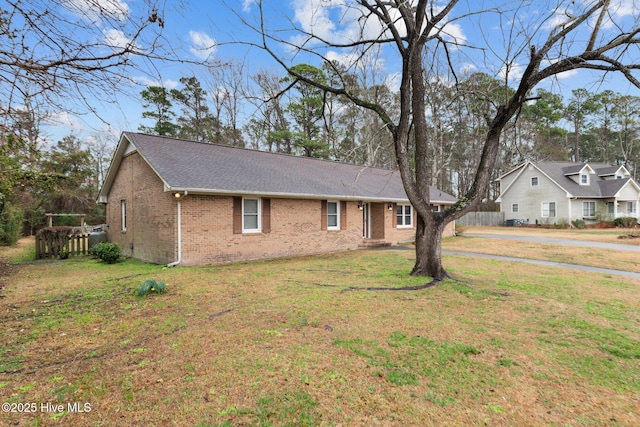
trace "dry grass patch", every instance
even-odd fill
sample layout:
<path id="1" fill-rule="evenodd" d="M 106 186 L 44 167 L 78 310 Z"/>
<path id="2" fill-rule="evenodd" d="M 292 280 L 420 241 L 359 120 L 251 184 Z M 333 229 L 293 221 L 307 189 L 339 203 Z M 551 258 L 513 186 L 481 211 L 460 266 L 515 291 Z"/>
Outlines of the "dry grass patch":
<path id="1" fill-rule="evenodd" d="M 549 243 L 541 243 L 493 238 L 487 233 L 487 237 L 461 236 L 445 239 L 443 245 L 444 249 L 513 257 L 589 266 L 633 272 L 640 272 L 640 254 L 630 251 L 606 249 Z M 544 237 L 563 238 L 563 237 L 551 234 Z"/>
<path id="2" fill-rule="evenodd" d="M 627 238 L 631 235 L 636 236 L 640 236 L 640 229 L 616 228 L 607 228 L 569 229 L 522 227 L 464 227 L 466 233 L 487 234 L 520 235 L 542 237 L 577 240 L 582 240 L 609 243 L 622 244 L 636 246 L 640 246 L 640 239 L 636 238 L 631 239 Z"/>
<path id="3" fill-rule="evenodd" d="M 84 257 L 58 263 L 21 265 L 18 274 L 11 275 L 0 299 L 0 313 L 4 329 L 0 344 L 0 397 L 7 403 L 91 403 L 90 413 L 1 413 L 0 425 L 184 425 L 207 426 L 264 425 L 545 425 L 580 423 L 591 425 L 639 425 L 640 417 L 636 412 L 640 399 L 640 332 L 640 300 L 638 287 L 629 280 L 537 267 L 446 255 L 444 262 L 455 278 L 428 290 L 403 292 L 340 291 L 351 286 L 411 286 L 426 282 L 424 278 L 410 278 L 412 251 L 390 250 L 349 252 L 332 255 L 210 267 L 169 269 L 131 261 L 109 266 Z M 149 277 L 168 282 L 166 294 L 137 297 L 136 288 Z"/>

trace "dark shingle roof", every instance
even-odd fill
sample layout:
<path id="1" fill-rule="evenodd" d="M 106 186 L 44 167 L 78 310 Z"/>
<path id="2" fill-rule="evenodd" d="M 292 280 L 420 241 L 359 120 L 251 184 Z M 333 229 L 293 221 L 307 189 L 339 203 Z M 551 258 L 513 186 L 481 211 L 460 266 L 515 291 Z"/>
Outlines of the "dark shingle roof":
<path id="1" fill-rule="evenodd" d="M 591 176 L 590 185 L 580 185 L 567 176 L 577 173 L 585 167 L 586 163 L 578 164 L 567 162 L 539 162 L 535 165 L 565 190 L 575 197 L 588 198 L 614 197 L 617 192 L 625 185 L 629 182 L 630 178 L 610 180 L 605 180 L 599 177 L 606 175 L 610 175 L 610 173 L 606 173 L 610 168 L 615 171 L 619 170 L 620 166 L 614 168 L 609 165 L 598 163 L 589 163 L 589 166 L 597 173 Z"/>
<path id="2" fill-rule="evenodd" d="M 222 194 L 254 194 L 274 197 L 281 196 L 296 197 L 399 201 L 408 200 L 398 171 L 367 167 L 316 159 L 244 149 L 229 146 L 203 143 L 143 134 L 124 132 L 121 141 L 128 140 L 164 182 L 167 191 L 187 191 L 195 193 Z M 431 196 L 432 202 L 454 203 L 456 198 L 432 187 Z"/>

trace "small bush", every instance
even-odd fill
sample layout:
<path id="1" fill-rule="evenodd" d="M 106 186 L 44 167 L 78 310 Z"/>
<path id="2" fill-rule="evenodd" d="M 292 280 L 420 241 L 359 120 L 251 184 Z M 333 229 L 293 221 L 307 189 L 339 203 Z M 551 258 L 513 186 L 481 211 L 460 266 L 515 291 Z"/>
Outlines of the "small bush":
<path id="1" fill-rule="evenodd" d="M 121 257 L 121 250 L 116 243 L 102 242 L 95 245 L 90 249 L 89 253 L 92 255 L 109 264 L 115 263 L 119 261 Z"/>
<path id="2" fill-rule="evenodd" d="M 139 296 L 146 296 L 149 292 L 154 291 L 159 294 L 166 292 L 166 282 L 162 281 L 158 281 L 154 279 L 147 279 L 138 287 L 137 292 Z"/>
<path id="3" fill-rule="evenodd" d="M 556 224 L 556 228 L 562 229 L 566 229 L 569 228 L 569 224 L 567 220 L 563 218 L 559 218 Z"/>
<path id="4" fill-rule="evenodd" d="M 23 211 L 16 207 L 11 206 L 7 204 L 3 212 L 0 213 L 0 245 L 12 246 L 17 243 L 21 236 L 21 231 L 24 218 Z"/>
<path id="5" fill-rule="evenodd" d="M 573 220 L 572 223 L 573 226 L 578 229 L 584 229 L 586 226 L 585 221 L 581 219 L 578 218 L 578 219 Z"/>
<path id="6" fill-rule="evenodd" d="M 615 218 L 613 222 L 616 227 L 628 228 L 632 228 L 636 226 L 638 223 L 637 219 L 634 217 L 618 217 L 620 218 Z"/>

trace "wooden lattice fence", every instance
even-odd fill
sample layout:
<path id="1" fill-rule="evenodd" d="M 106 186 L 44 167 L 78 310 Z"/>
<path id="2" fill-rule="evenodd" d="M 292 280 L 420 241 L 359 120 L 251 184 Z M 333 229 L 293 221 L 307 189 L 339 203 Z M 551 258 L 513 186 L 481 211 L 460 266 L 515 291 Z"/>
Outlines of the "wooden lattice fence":
<path id="1" fill-rule="evenodd" d="M 36 259 L 51 258 L 64 258 L 74 255 L 87 254 L 89 249 L 89 233 L 83 232 L 75 233 L 72 227 L 53 227 L 40 230 L 36 235 Z"/>

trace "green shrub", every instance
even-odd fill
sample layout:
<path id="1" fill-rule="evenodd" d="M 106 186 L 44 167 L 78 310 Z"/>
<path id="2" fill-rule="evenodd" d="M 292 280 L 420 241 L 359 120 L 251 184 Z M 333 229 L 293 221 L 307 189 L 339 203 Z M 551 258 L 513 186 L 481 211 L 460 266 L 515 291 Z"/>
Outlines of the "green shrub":
<path id="1" fill-rule="evenodd" d="M 116 243 L 102 242 L 95 245 L 90 249 L 89 253 L 92 255 L 109 264 L 115 263 L 119 261 L 121 257 L 121 250 Z"/>
<path id="2" fill-rule="evenodd" d="M 166 292 L 166 282 L 162 281 L 158 281 L 154 279 L 147 279 L 138 287 L 137 292 L 139 296 L 146 296 L 149 292 L 154 291 L 159 294 Z"/>
<path id="3" fill-rule="evenodd" d="M 578 219 L 573 220 L 572 223 L 573 226 L 578 229 L 584 229 L 586 225 L 584 220 L 578 218 Z"/>
<path id="4" fill-rule="evenodd" d="M 566 229 L 569 228 L 569 224 L 567 220 L 563 218 L 559 218 L 556 224 L 556 228 L 562 229 Z"/>
<path id="5" fill-rule="evenodd" d="M 620 218 L 615 218 L 613 222 L 616 227 L 628 228 L 632 228 L 636 226 L 638 223 L 637 219 L 634 217 L 618 217 Z"/>
<path id="6" fill-rule="evenodd" d="M 0 212 L 0 245 L 4 245 L 11 246 L 15 245 L 21 236 L 21 231 L 24 219 L 24 215 L 22 210 L 7 204 L 1 214 Z"/>

